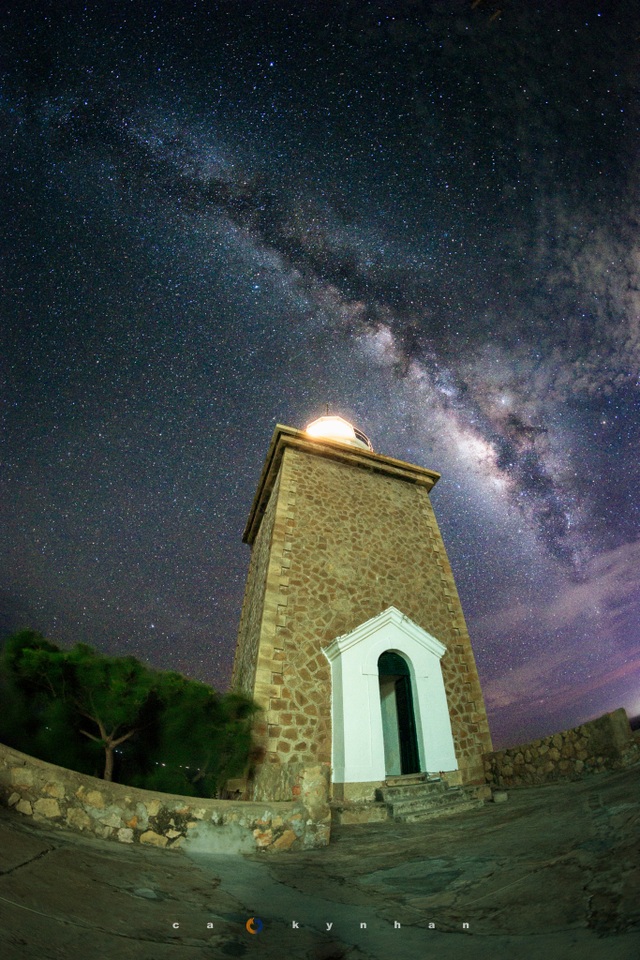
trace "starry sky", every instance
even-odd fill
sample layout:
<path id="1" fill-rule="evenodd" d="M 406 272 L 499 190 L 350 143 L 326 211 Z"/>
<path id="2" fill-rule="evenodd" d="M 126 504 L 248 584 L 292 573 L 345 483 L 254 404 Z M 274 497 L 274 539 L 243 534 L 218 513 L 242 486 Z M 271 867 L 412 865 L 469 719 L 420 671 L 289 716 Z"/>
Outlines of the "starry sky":
<path id="1" fill-rule="evenodd" d="M 66 645 L 81 641 L 227 688 L 249 554 L 240 537 L 275 423 L 301 427 L 330 407 L 370 435 L 376 451 L 440 471 L 432 498 L 462 598 L 497 747 L 571 726 L 620 706 L 640 714 L 639 364 L 640 358 L 640 11 L 632 1 L 334 0 L 190 2 L 48 2 L 4 3 L 0 12 L 1 302 L 2 416 L 0 638 L 27 625 Z"/>

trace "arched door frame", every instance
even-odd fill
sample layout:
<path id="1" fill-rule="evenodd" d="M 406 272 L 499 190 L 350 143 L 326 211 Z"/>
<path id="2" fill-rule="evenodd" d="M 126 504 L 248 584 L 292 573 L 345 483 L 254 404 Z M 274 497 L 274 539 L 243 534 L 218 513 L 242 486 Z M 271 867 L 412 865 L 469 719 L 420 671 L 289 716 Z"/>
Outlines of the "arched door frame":
<path id="1" fill-rule="evenodd" d="M 336 638 L 325 650 L 332 672 L 332 758 L 334 783 L 381 783 L 385 778 L 384 747 L 379 687 L 378 660 L 384 651 L 397 652 L 405 659 L 409 667 L 413 692 L 417 739 L 421 770 L 431 772 L 458 770 L 440 661 L 447 651 L 442 644 L 395 608 L 391 607 L 346 635 Z"/>

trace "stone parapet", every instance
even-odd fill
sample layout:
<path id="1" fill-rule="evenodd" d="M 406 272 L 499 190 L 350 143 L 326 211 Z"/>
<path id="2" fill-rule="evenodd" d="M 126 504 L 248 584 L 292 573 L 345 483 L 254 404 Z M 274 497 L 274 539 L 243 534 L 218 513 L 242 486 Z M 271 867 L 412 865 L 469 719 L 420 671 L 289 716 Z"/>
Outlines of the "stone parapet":
<path id="1" fill-rule="evenodd" d="M 622 708 L 574 728 L 521 745 L 484 755 L 485 780 L 493 787 L 503 787 L 526 786 L 564 780 L 576 779 L 588 774 L 624 768 L 640 761 L 640 746 L 634 737 L 625 711 Z"/>
<path id="2" fill-rule="evenodd" d="M 313 849 L 329 844 L 331 823 L 326 775 L 318 767 L 298 770 L 298 795 L 290 802 L 250 802 L 187 797 L 143 790 L 116 783 L 110 783 L 36 759 L 0 744 L 0 803 L 36 821 L 126 843 L 139 843 L 170 849 L 188 846 L 199 851 L 222 853 L 246 853 L 258 850 Z"/>

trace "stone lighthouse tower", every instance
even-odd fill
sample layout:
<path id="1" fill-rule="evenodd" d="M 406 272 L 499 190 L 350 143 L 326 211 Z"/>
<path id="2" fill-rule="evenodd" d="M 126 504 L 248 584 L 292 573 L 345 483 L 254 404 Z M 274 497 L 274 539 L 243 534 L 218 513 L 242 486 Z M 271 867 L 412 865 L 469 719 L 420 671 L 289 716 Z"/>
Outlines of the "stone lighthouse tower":
<path id="1" fill-rule="evenodd" d="M 487 720 L 471 645 L 454 580 L 428 494 L 439 478 L 437 473 L 374 452 L 366 436 L 340 417 L 321 417 L 302 431 L 279 425 L 275 429 L 243 536 L 252 550 L 233 673 L 233 687 L 254 697 L 263 710 L 255 733 L 264 751 L 254 782 L 254 799 L 291 799 L 304 768 L 325 766 L 336 798 L 369 800 L 386 779 L 419 772 L 445 774 L 450 783 L 483 782 L 482 754 L 492 749 Z"/>

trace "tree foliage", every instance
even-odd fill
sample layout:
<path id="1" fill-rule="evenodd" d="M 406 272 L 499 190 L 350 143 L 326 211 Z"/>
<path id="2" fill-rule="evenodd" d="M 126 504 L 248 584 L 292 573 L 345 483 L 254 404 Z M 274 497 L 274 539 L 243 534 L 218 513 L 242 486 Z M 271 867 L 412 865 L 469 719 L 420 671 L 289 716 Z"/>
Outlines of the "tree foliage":
<path id="1" fill-rule="evenodd" d="M 0 739 L 12 746 L 58 764 L 95 774 L 99 751 L 103 754 L 100 775 L 107 780 L 116 779 L 137 786 L 189 795 L 212 796 L 218 794 L 228 778 L 245 773 L 251 748 L 251 721 L 256 708 L 252 701 L 233 693 L 222 697 L 206 685 L 172 672 L 152 670 L 133 657 L 106 657 L 83 643 L 66 652 L 34 631 L 23 631 L 7 640 L 0 665 L 0 693 L 8 706 L 0 720 Z"/>
<path id="2" fill-rule="evenodd" d="M 12 747 L 45 760 L 93 775 L 101 775 L 100 749 L 76 736 L 74 726 L 74 711 L 66 699 L 53 697 L 49 688 L 43 688 L 42 683 L 25 668 L 26 663 L 35 659 L 42 653 L 55 653 L 60 649 L 35 631 L 25 630 L 11 636 L 6 642 L 0 662 L 0 740 Z"/>
<path id="3" fill-rule="evenodd" d="M 212 796 L 220 793 L 226 780 L 245 772 L 251 747 L 251 720 L 256 708 L 249 699 L 232 694 L 221 697 L 205 684 L 190 680 L 177 673 L 166 672 L 161 674 L 154 692 L 157 699 L 157 709 L 163 720 L 148 731 L 148 736 L 140 740 L 146 754 L 146 771 L 138 761 L 137 767 L 146 787 L 186 795 Z"/>

